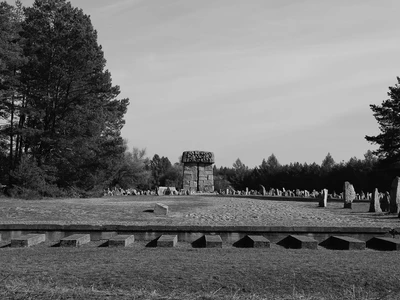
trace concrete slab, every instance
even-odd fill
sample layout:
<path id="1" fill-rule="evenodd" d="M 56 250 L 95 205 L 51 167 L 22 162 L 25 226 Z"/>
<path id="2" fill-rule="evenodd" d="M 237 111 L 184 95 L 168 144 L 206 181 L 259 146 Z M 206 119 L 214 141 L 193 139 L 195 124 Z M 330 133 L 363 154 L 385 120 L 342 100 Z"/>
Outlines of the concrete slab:
<path id="1" fill-rule="evenodd" d="M 108 241 L 108 246 L 111 247 L 125 247 L 130 245 L 134 243 L 135 240 L 134 235 L 118 235 L 111 237 Z"/>
<path id="2" fill-rule="evenodd" d="M 331 236 L 320 244 L 320 245 L 325 247 L 329 249 L 342 250 L 365 250 L 366 246 L 366 242 L 365 241 L 346 236 Z"/>
<path id="3" fill-rule="evenodd" d="M 157 217 L 158 216 L 168 215 L 168 206 L 164 204 L 160 203 L 156 203 L 154 207 L 154 213 Z"/>
<path id="4" fill-rule="evenodd" d="M 241 239 L 233 244 L 235 247 L 244 248 L 270 248 L 270 241 L 263 236 L 255 235 L 247 235 Z"/>
<path id="5" fill-rule="evenodd" d="M 220 236 L 221 235 L 206 235 L 204 236 L 205 240 L 205 247 L 208 248 L 222 248 L 222 240 Z"/>
<path id="6" fill-rule="evenodd" d="M 60 247 L 77 247 L 86 244 L 90 242 L 90 234 L 73 234 L 73 235 L 65 237 L 66 238 L 61 239 L 60 243 Z"/>
<path id="7" fill-rule="evenodd" d="M 367 247 L 373 249 L 377 250 L 390 251 L 399 251 L 400 249 L 400 239 L 387 237 L 373 237 L 373 238 L 367 241 L 366 244 Z"/>
<path id="8" fill-rule="evenodd" d="M 318 245 L 318 241 L 310 237 L 301 235 L 290 235 L 285 238 L 279 242 L 277 244 L 282 246 L 286 248 L 295 249 L 317 249 Z"/>
<path id="9" fill-rule="evenodd" d="M 175 247 L 177 243 L 178 239 L 177 235 L 161 235 L 159 239 L 157 241 L 157 247 Z"/>
<path id="10" fill-rule="evenodd" d="M 45 242 L 46 238 L 46 235 L 44 234 L 25 234 L 27 235 L 22 235 L 18 237 L 15 237 L 11 239 L 11 247 L 28 247 L 36 245 L 40 243 Z"/>

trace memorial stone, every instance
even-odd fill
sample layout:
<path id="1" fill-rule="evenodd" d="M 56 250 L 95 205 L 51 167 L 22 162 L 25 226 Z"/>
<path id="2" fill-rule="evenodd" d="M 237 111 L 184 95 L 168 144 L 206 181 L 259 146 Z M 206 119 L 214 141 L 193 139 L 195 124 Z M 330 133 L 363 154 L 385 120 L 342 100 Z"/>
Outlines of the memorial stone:
<path id="1" fill-rule="evenodd" d="M 344 208 L 352 208 L 352 203 L 354 200 L 356 196 L 356 194 L 353 185 L 347 181 L 344 184 L 343 188 L 344 202 Z"/>
<path id="2" fill-rule="evenodd" d="M 390 213 L 395 213 L 399 214 L 400 206 L 400 177 L 397 176 L 393 181 L 391 186 L 390 199 Z"/>
<path id="3" fill-rule="evenodd" d="M 168 215 L 168 206 L 164 204 L 160 203 L 156 203 L 154 207 L 154 214 L 157 216 Z"/>
<path id="4" fill-rule="evenodd" d="M 380 204 L 380 200 L 379 193 L 377 188 L 375 188 L 373 195 L 370 200 L 370 205 L 369 212 L 375 212 L 379 213 L 382 212 Z"/>
<path id="5" fill-rule="evenodd" d="M 322 207 L 327 207 L 327 206 L 328 190 L 326 189 L 324 189 L 319 202 L 319 206 Z"/>
<path id="6" fill-rule="evenodd" d="M 262 190 L 262 195 L 265 196 L 266 194 L 266 190 L 264 186 L 262 185 L 260 185 L 260 186 Z"/>
<path id="7" fill-rule="evenodd" d="M 189 193 L 196 192 L 214 192 L 213 166 L 214 160 L 214 155 L 212 152 L 198 151 L 185 151 L 182 156 L 183 170 L 184 168 L 183 179 L 183 191 L 189 191 Z"/>

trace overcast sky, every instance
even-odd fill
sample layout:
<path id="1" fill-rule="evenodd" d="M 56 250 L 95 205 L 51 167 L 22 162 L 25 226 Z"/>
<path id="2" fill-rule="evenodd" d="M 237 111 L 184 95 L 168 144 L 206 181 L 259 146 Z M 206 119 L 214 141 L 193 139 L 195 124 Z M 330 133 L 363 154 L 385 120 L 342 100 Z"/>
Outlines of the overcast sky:
<path id="1" fill-rule="evenodd" d="M 377 147 L 365 142 L 364 135 L 378 135 L 379 130 L 368 104 L 379 104 L 387 98 L 388 87 L 396 84 L 396 76 L 400 76 L 399 63 L 400 0 L 341 0 L 331 1 L 309 0 L 126 0 L 71 0 L 72 5 L 81 8 L 89 15 L 98 34 L 98 41 L 103 47 L 108 68 L 113 76 L 113 84 L 121 86 L 121 98 L 129 97 L 130 104 L 122 134 L 128 141 L 129 147 L 146 148 L 150 158 L 155 154 L 168 157 L 173 164 L 185 150 L 202 150 L 215 152 L 216 166 L 231 166 L 237 158 L 250 167 L 259 165 L 273 153 L 282 165 L 292 162 L 321 163 L 329 151 L 336 162 L 347 161 L 352 157 L 363 158 L 364 152 Z M 33 0 L 21 0 L 28 7 Z"/>

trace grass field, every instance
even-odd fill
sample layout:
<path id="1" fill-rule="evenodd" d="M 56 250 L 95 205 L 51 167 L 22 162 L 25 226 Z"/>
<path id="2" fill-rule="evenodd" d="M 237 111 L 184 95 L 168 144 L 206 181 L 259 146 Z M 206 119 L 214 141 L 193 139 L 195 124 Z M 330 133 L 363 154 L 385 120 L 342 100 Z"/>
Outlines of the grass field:
<path id="1" fill-rule="evenodd" d="M 39 246 L 27 249 L 1 248 L 0 299 L 243 299 L 395 299 L 400 296 L 400 273 L 399 254 L 395 252 L 381 252 L 369 250 L 360 251 L 304 250 L 283 250 L 275 245 L 270 249 L 238 249 L 234 248 L 212 249 L 195 249 L 182 246 L 172 249 L 145 248 L 143 244 L 137 243 L 133 247 L 118 249 L 83 247 L 76 249 Z"/>
<path id="2" fill-rule="evenodd" d="M 166 300 L 201 299 L 205 300 L 246 299 L 258 300 L 263 299 L 323 300 L 352 299 L 368 300 L 377 299 L 400 299 L 400 253 L 370 250 L 356 251 L 338 251 L 322 248 L 315 250 L 291 250 L 272 244 L 270 249 L 240 249 L 224 244 L 223 249 L 204 249 L 192 248 L 189 243 L 179 243 L 174 249 L 145 247 L 145 242 L 137 241 L 131 247 L 112 249 L 100 247 L 95 243 L 77 248 L 50 247 L 44 244 L 29 248 L 0 248 L 0 299 L 139 299 Z M 165 200 L 178 212 L 173 223 L 182 220 L 194 210 L 200 214 L 213 216 L 215 207 L 219 208 L 221 203 L 214 205 L 212 201 L 222 201 L 209 199 L 199 203 L 202 198 L 181 198 L 176 200 L 161 197 L 154 199 L 90 199 L 81 203 L 77 200 L 65 199 L 59 202 L 55 200 L 29 201 L 6 199 L 0 202 L 0 219 L 8 213 L 8 220 L 18 221 L 18 216 L 28 223 L 40 221 L 53 212 L 57 215 L 57 207 L 62 211 L 60 222 L 71 222 L 85 217 L 95 223 L 100 220 L 111 224 L 118 217 L 103 212 L 110 210 L 128 218 L 127 207 L 139 215 L 156 201 Z M 335 203 L 326 211 L 316 208 L 315 203 L 285 202 L 285 207 L 291 207 L 300 214 L 302 209 L 313 211 L 312 220 L 317 227 L 320 221 L 319 217 L 326 217 L 327 212 L 344 223 L 353 218 L 364 220 L 387 223 L 396 224 L 399 220 L 383 215 L 365 214 L 366 203 L 361 204 L 351 212 L 338 208 Z M 141 223 L 152 223 L 155 219 L 148 213 L 144 213 Z M 238 203 L 246 206 L 246 202 L 230 199 L 228 204 L 234 207 Z M 262 206 L 269 200 L 249 200 L 249 205 L 258 205 L 256 201 L 263 201 Z M 289 218 L 284 211 L 277 219 Z M 241 213 L 253 213 L 244 207 Z M 278 214 L 280 210 L 268 212 Z M 285 219 L 282 223 L 291 223 Z M 42 206 L 45 213 L 40 212 Z"/>

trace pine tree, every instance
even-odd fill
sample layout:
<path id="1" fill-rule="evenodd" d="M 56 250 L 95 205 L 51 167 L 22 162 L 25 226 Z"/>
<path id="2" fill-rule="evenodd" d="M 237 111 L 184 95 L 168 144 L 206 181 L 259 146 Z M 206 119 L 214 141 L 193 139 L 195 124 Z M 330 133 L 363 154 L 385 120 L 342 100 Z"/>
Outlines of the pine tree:
<path id="1" fill-rule="evenodd" d="M 63 0 L 36 0 L 31 7 L 24 8 L 24 19 L 22 23 L 23 53 L 29 59 L 21 68 L 20 74 L 22 99 L 17 118 L 17 139 L 15 149 L 15 161 L 19 161 L 23 153 L 36 161 L 38 166 L 45 169 L 49 166 L 56 168 L 57 184 L 61 187 L 75 186 L 85 190 L 95 189 L 107 184 L 115 173 L 119 162 L 123 158 L 126 147 L 120 134 L 124 122 L 123 118 L 129 103 L 128 99 L 118 100 L 119 86 L 112 86 L 111 75 L 105 68 L 106 61 L 101 47 L 97 42 L 97 34 L 92 25 L 89 17 L 80 9 L 72 7 L 70 3 Z"/>
<path id="2" fill-rule="evenodd" d="M 383 101 L 381 105 L 370 105 L 371 110 L 373 111 L 373 115 L 378 122 L 381 133 L 376 136 L 365 136 L 366 140 L 373 144 L 379 145 L 379 148 L 373 152 L 381 158 L 390 162 L 398 161 L 400 158 L 400 78 L 397 76 L 397 83 L 394 87 L 389 87 L 389 91 L 388 93 L 389 99 Z"/>

